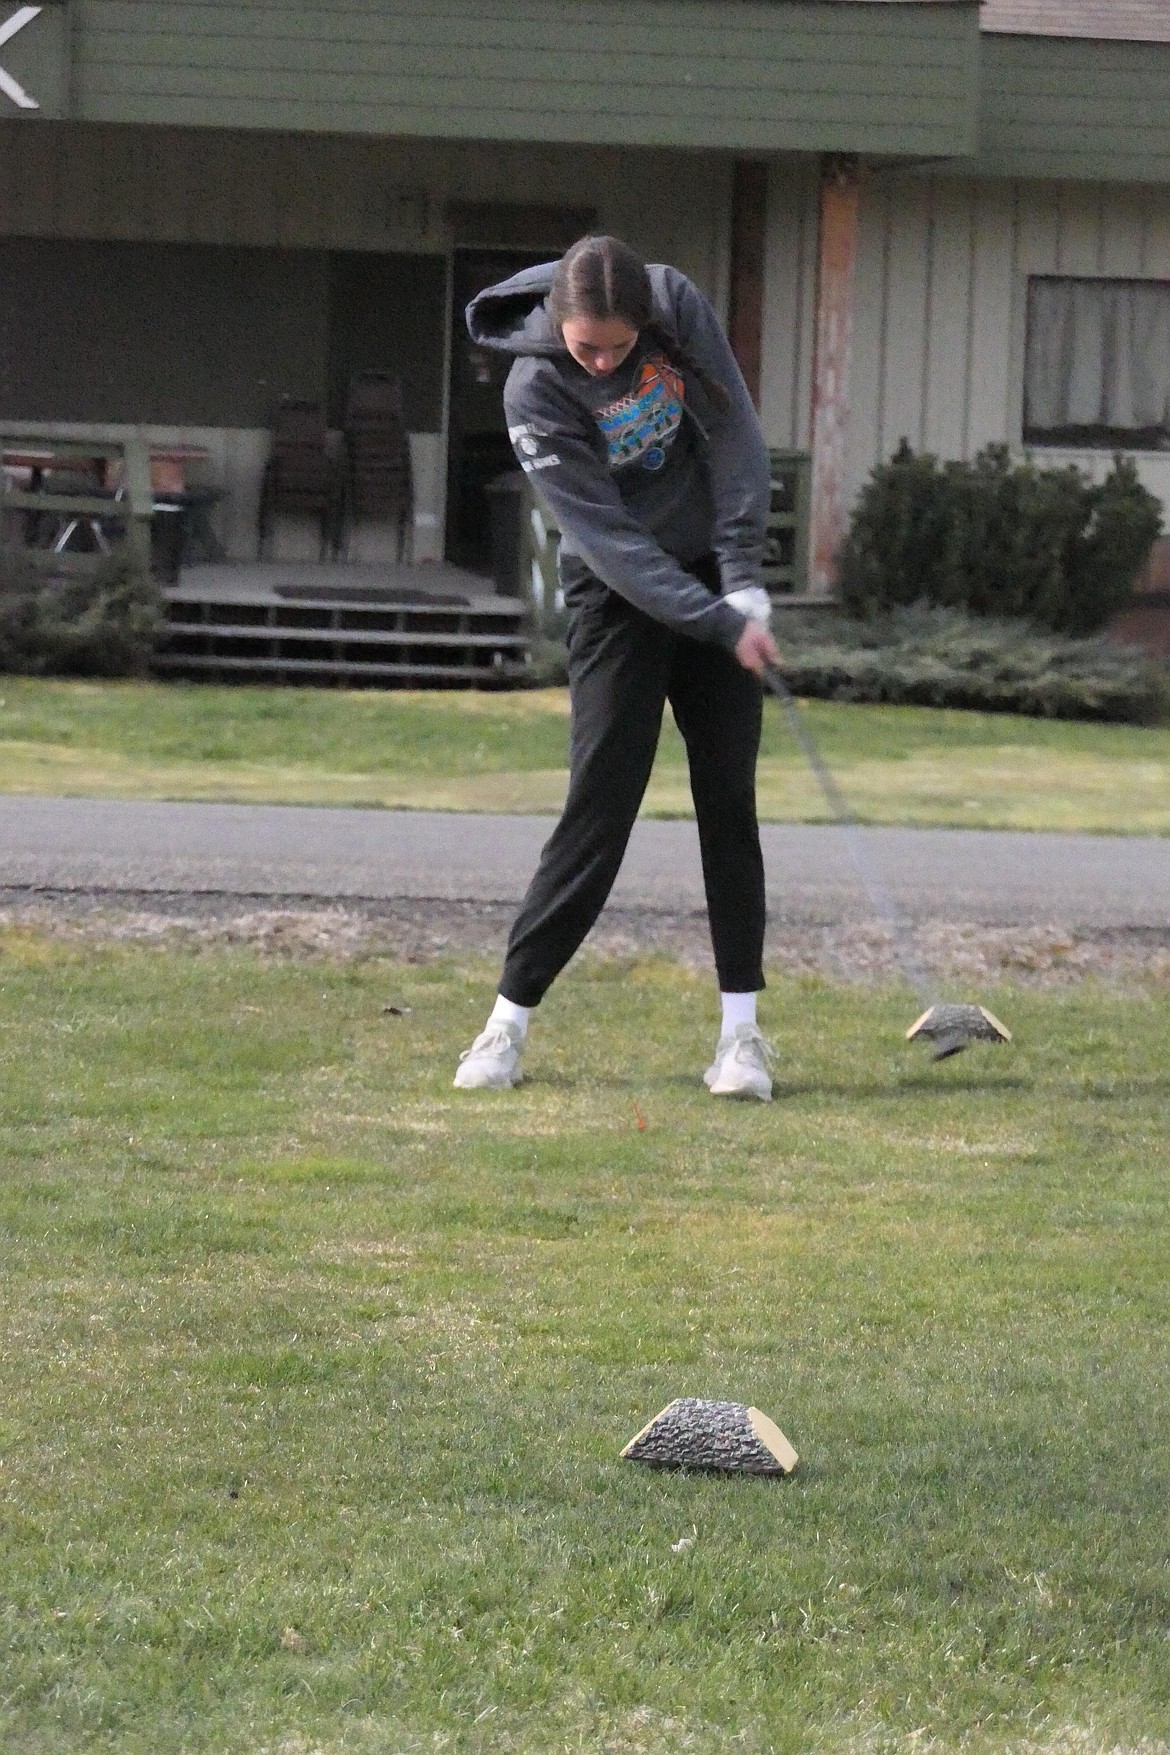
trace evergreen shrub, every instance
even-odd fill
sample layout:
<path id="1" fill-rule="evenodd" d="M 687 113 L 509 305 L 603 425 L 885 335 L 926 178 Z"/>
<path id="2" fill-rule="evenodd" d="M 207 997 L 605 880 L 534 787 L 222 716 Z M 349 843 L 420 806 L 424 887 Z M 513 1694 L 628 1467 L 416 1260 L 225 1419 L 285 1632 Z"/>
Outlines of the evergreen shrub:
<path id="1" fill-rule="evenodd" d="M 777 618 L 776 634 L 788 683 L 796 694 L 841 701 L 917 705 L 1008 712 L 1043 717 L 1146 723 L 1164 720 L 1170 711 L 1170 691 L 1166 672 L 1143 652 L 1100 638 L 1075 638 L 1038 631 L 1022 621 L 974 617 L 960 610 L 917 605 L 893 610 L 863 621 L 832 613 L 816 615 L 789 612 Z"/>
<path id="2" fill-rule="evenodd" d="M 865 618 L 919 602 L 982 616 L 1019 617 L 1052 632 L 1078 636 L 1098 632 L 1129 600 L 1136 580 L 1162 528 L 1161 502 L 1141 484 L 1132 460 L 1118 455 L 1106 480 L 1096 484 L 1076 466 L 1042 469 L 1029 461 L 1013 462 L 1006 445 L 990 445 L 969 462 L 942 462 L 929 454 L 915 455 L 904 439 L 893 459 L 875 470 L 859 498 L 840 557 L 838 599 L 849 614 Z"/>
<path id="3" fill-rule="evenodd" d="M 34 675 L 124 677 L 146 673 L 163 622 L 160 598 L 152 579 L 142 574 L 124 553 L 114 552 L 83 574 L 48 577 L 14 555 L 0 552 L 0 672 Z"/>

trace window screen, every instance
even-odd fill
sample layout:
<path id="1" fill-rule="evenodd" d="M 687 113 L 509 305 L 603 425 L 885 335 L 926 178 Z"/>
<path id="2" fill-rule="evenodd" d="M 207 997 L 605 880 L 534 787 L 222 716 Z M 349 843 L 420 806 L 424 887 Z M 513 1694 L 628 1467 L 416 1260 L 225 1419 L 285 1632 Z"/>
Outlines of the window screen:
<path id="1" fill-rule="evenodd" d="M 1170 282 L 1037 277 L 1029 282 L 1026 337 L 1024 435 L 1027 443 L 1099 448 L 1170 449 Z"/>

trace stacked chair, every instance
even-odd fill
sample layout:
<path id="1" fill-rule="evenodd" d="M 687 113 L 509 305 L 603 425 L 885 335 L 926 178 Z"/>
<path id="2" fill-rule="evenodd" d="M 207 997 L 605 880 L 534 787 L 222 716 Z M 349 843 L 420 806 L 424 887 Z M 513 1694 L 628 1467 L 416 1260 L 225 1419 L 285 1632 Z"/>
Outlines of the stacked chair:
<path id="1" fill-rule="evenodd" d="M 400 379 L 387 372 L 370 370 L 355 374 L 350 383 L 344 422 L 347 508 L 351 518 L 396 522 L 397 530 L 397 560 L 403 563 L 413 530 L 413 494 L 409 442 L 404 419 Z"/>
<path id="2" fill-rule="evenodd" d="M 346 497 L 345 471 L 329 451 L 327 422 L 323 406 L 310 400 L 286 398 L 280 403 L 273 428 L 272 447 L 262 480 L 258 524 L 258 558 L 264 558 L 270 553 L 274 515 L 282 513 L 314 514 L 320 521 L 320 560 L 337 559 L 343 543 Z"/>

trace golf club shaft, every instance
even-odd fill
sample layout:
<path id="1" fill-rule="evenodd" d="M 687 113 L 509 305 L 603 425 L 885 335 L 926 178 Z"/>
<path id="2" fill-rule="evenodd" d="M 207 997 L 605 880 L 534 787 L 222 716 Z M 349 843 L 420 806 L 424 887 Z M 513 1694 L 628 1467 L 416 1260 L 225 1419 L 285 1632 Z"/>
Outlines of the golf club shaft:
<path id="1" fill-rule="evenodd" d="M 763 675 L 767 685 L 780 702 L 790 729 L 801 748 L 819 784 L 837 824 L 842 830 L 854 869 L 874 911 L 888 932 L 896 959 L 905 978 L 917 993 L 925 1010 L 935 1003 L 931 987 L 912 944 L 910 924 L 872 863 L 861 826 L 851 810 L 811 734 L 798 705 L 780 672 L 773 665 L 766 665 Z"/>

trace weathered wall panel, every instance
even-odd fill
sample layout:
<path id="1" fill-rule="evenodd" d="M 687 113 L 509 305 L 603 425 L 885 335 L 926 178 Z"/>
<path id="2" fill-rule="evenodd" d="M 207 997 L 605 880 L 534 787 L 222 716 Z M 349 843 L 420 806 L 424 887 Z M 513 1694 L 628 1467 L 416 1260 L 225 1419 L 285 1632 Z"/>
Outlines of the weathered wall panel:
<path id="1" fill-rule="evenodd" d="M 978 31 L 976 4 L 819 4 L 814 0 L 620 0 L 342 0 L 197 0 L 74 0 L 69 113 L 78 118 L 121 122 L 468 139 L 922 154 L 970 153 L 977 137 Z M 29 27 L 23 52 L 32 57 L 50 26 L 40 20 Z"/>
<path id="2" fill-rule="evenodd" d="M 1163 265 L 1170 264 L 1170 198 L 1148 204 L 1143 231 L 1143 246 L 1140 272 L 1144 275 L 1161 275 L 1165 270 Z"/>
<path id="3" fill-rule="evenodd" d="M 1077 276 L 1090 276 L 1103 273 L 1103 214 L 1102 191 L 1095 187 L 1083 189 L 1067 185 L 1059 185 L 1054 189 L 1057 221 L 1057 237 L 1056 272 Z"/>
<path id="4" fill-rule="evenodd" d="M 1098 257 L 1101 273 L 1110 276 L 1128 277 L 1146 275 L 1148 218 L 1150 207 L 1149 192 L 1129 189 L 1111 189 L 1107 200 L 1102 203 Z"/>
<path id="5" fill-rule="evenodd" d="M 1011 430 L 1012 342 L 1013 315 L 1016 303 L 1015 222 L 1015 190 L 992 184 L 970 185 L 973 230 L 969 305 L 970 323 L 965 365 L 968 374 L 966 428 L 959 456 L 971 456 L 989 442 L 1002 441 Z"/>
<path id="6" fill-rule="evenodd" d="M 939 182 L 935 187 L 928 234 L 928 260 L 930 267 L 925 318 L 923 441 L 925 448 L 941 455 L 961 455 L 965 447 L 971 386 L 970 340 L 972 323 L 971 301 L 974 212 L 968 189 L 956 183 Z"/>
<path id="7" fill-rule="evenodd" d="M 881 374 L 882 424 L 875 436 L 880 455 L 889 455 L 904 436 L 917 448 L 922 445 L 927 385 L 926 339 L 928 306 L 935 265 L 931 245 L 932 190 L 929 182 L 912 180 L 899 186 L 888 207 L 887 276 L 884 319 L 885 343 L 882 358 L 869 363 Z"/>

